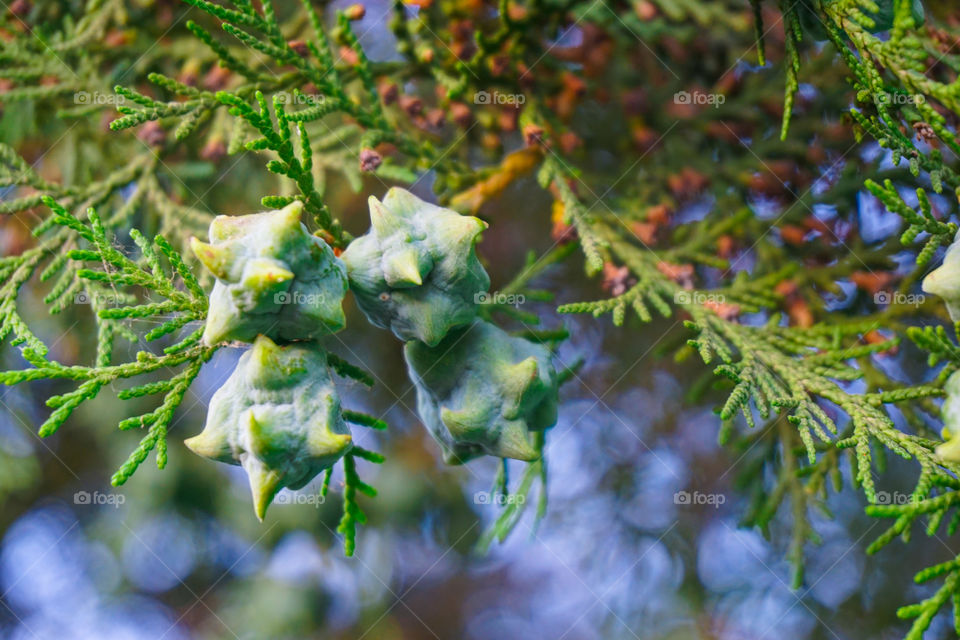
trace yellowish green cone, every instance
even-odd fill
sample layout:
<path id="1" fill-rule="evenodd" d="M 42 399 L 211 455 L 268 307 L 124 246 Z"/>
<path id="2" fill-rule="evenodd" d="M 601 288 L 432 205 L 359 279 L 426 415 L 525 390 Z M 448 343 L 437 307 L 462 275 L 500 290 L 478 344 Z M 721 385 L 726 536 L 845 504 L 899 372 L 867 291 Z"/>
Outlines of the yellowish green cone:
<path id="1" fill-rule="evenodd" d="M 341 414 L 340 403 L 329 372 L 326 354 L 314 343 L 303 342 L 280 347 L 266 336 L 258 336 L 251 349 L 242 355 L 236 368 L 224 385 L 212 396 L 204 430 L 184 443 L 197 454 L 217 461 L 242 465 L 249 477 L 255 512 L 261 521 L 274 496 L 283 488 L 300 489 L 322 471 L 331 466 L 353 446 L 351 436 Z"/>
<path id="2" fill-rule="evenodd" d="M 418 413 L 432 435 L 440 443 L 447 463 L 461 463 L 482 454 L 528 461 L 535 460 L 540 454 L 533 445 L 530 432 L 545 429 L 555 424 L 557 418 L 558 382 L 549 351 L 541 345 L 511 336 L 491 323 L 478 321 L 466 327 L 455 329 L 434 348 L 417 341 L 410 341 L 405 346 L 405 356 L 411 378 L 416 386 Z"/>
<path id="3" fill-rule="evenodd" d="M 944 424 L 942 435 L 945 441 L 936 448 L 935 453 L 946 461 L 955 462 L 960 462 L 960 371 L 951 374 L 944 386 L 947 395 L 941 408 L 941 413 Z"/>
<path id="4" fill-rule="evenodd" d="M 341 304 L 347 288 L 346 269 L 327 244 L 309 233 L 300 220 L 303 204 L 296 201 L 283 209 L 244 216 L 218 216 L 210 225 L 210 244 L 191 238 L 191 246 L 196 256 L 217 278 L 210 300 L 210 305 L 203 339 L 208 344 L 234 340 L 250 342 L 260 333 L 281 340 L 310 339 L 341 330 L 346 323 Z"/>
<path id="5" fill-rule="evenodd" d="M 476 296 L 489 288 L 489 278 L 476 256 L 475 245 L 487 225 L 483 221 L 425 202 L 408 191 L 394 187 L 389 190 L 382 202 L 373 197 L 369 199 L 371 231 L 353 241 L 341 257 L 346 264 L 351 286 L 361 309 L 371 323 L 391 330 L 402 340 L 418 340 L 432 346 L 440 342 L 452 328 L 470 323 L 476 316 Z"/>

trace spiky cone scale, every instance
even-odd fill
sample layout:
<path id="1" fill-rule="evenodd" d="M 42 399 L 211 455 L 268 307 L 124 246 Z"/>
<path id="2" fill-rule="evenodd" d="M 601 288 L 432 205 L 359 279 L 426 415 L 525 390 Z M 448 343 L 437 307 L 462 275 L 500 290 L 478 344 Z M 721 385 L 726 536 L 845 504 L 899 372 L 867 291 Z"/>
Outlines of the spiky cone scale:
<path id="1" fill-rule="evenodd" d="M 955 322 L 960 320 L 960 241 L 955 239 L 946 252 L 941 266 L 929 273 L 922 282 L 922 290 L 929 294 L 938 296 L 943 299 L 951 319 Z"/>
<path id="2" fill-rule="evenodd" d="M 216 276 L 203 340 L 209 345 L 232 340 L 252 342 L 259 333 L 281 340 L 311 339 L 341 330 L 346 323 L 341 304 L 347 290 L 346 267 L 324 241 L 310 234 L 300 220 L 302 203 L 295 201 L 283 209 L 244 216 L 217 216 L 209 227 L 210 244 L 192 237 L 191 246 L 198 259 Z"/>
<path id="3" fill-rule="evenodd" d="M 944 425 L 942 433 L 945 442 L 936 447 L 935 453 L 946 461 L 960 463 L 960 370 L 950 375 L 944 386 L 946 397 L 941 408 L 941 413 Z"/>
<path id="4" fill-rule="evenodd" d="M 271 501 L 282 488 L 300 489 L 318 474 L 331 466 L 352 447 L 351 435 L 341 415 L 340 401 L 328 369 L 326 353 L 314 343 L 302 342 L 280 347 L 266 336 L 258 336 L 250 350 L 241 356 L 236 368 L 223 386 L 215 392 L 211 400 L 204 429 L 200 434 L 186 440 L 185 444 L 197 454 L 217 461 L 243 466 L 249 478 L 256 516 L 262 520 Z"/>
<path id="5" fill-rule="evenodd" d="M 388 191 L 382 202 L 373 197 L 369 198 L 371 231 L 351 243 L 341 256 L 346 265 L 351 287 L 364 314 L 373 325 L 391 330 L 401 341 L 417 340 L 435 347 L 452 328 L 470 323 L 476 316 L 476 295 L 489 289 L 489 277 L 476 256 L 475 245 L 487 225 L 482 221 L 423 201 L 408 191 L 394 187 Z"/>
<path id="6" fill-rule="evenodd" d="M 489 322 L 478 320 L 468 326 L 453 330 L 442 342 L 432 347 L 418 341 L 407 342 L 404 353 L 410 376 L 416 387 L 418 413 L 431 434 L 442 447 L 445 462 L 458 465 L 482 454 L 528 461 L 536 460 L 540 454 L 531 442 L 530 432 L 547 429 L 557 421 L 558 381 L 549 350 L 544 346 L 510 335 Z"/>

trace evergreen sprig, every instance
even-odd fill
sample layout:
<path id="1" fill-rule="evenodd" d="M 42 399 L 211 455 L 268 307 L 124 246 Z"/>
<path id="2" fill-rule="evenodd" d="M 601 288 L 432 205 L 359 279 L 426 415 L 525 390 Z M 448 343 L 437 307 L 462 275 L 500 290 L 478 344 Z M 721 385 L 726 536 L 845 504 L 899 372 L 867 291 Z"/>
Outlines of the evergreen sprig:
<path id="1" fill-rule="evenodd" d="M 154 449 L 162 467 L 170 421 L 212 349 L 202 346 L 192 324 L 203 319 L 206 298 L 181 256 L 182 238 L 207 223 L 210 213 L 184 204 L 178 170 L 199 139 L 266 153 L 280 187 L 262 203 L 275 208 L 299 197 L 335 245 L 351 241 L 325 204 L 325 169 L 337 169 L 356 190 L 363 188 L 360 152 L 383 162 L 371 174 L 411 183 L 430 170 L 441 201 L 509 225 L 508 215 L 487 205 L 536 169 L 555 213 L 554 248 L 523 263 L 519 277 L 500 291 L 546 302 L 536 276 L 580 247 L 590 276 L 603 272 L 605 294 L 560 306 L 562 313 L 610 314 L 616 326 L 652 321 L 656 315 L 686 320 L 684 334 L 663 339 L 679 358 L 699 354 L 726 392 L 718 401 L 719 439 L 750 455 L 740 482 L 753 499 L 743 522 L 765 531 L 788 503 L 793 529 L 787 552 L 800 585 L 805 543 L 818 540 L 809 511 L 823 509 L 828 485 L 839 491 L 845 462 L 871 502 L 867 513 L 895 521 L 870 549 L 878 549 L 926 517 L 928 533 L 957 526 L 957 468 L 934 454 L 938 440 L 930 427 L 944 380 L 960 365 L 955 328 L 906 326 L 937 305 L 880 304 L 868 297 L 899 279 L 898 293 L 913 292 L 920 269 L 904 274 L 893 261 L 905 248 L 921 268 L 957 233 L 955 194 L 960 187 L 956 166 L 960 60 L 937 35 L 956 36 L 949 26 L 920 29 L 909 0 L 893 0 L 893 26 L 879 34 L 878 2 L 859 0 L 742 3 L 655 3 L 656 15 L 648 19 L 632 6 L 574 0 L 500 5 L 476 19 L 467 37 L 452 28 L 446 6 L 412 12 L 396 1 L 391 26 L 405 61 L 371 62 L 344 12 L 328 27 L 308 0 L 284 23 L 270 2 L 188 0 L 224 31 L 185 21 L 183 38 L 143 55 L 133 47 L 104 45 L 105 35 L 120 22 L 117 2 L 90 2 L 84 15 L 39 38 L 15 36 L 0 42 L 4 101 L 24 104 L 25 131 L 57 114 L 79 123 L 75 167 L 57 184 L 7 146 L 0 146 L 0 211 L 22 219 L 45 202 L 55 212 L 32 225 L 37 242 L 19 254 L 0 258 L 0 336 L 19 346 L 29 368 L 1 373 L 4 382 L 71 379 L 78 387 L 48 400 L 53 412 L 40 431 L 52 434 L 78 406 L 115 381 L 144 376 L 118 394 L 122 400 L 162 395 L 158 408 L 120 423 L 146 435 L 113 480 L 122 483 Z M 59 364 L 15 302 L 33 275 L 52 283 L 45 302 L 58 314 L 85 298 L 97 316 L 97 344 L 93 367 Z M 720 69 L 696 55 L 698 40 L 743 43 L 745 53 L 764 32 L 763 5 L 780 8 L 785 41 L 757 44 L 758 60 L 781 63 L 749 74 Z M 503 466 L 495 485 L 507 504 L 480 546 L 504 539 L 517 525 L 539 477 L 538 518 L 545 507 L 546 460 L 528 465 L 513 494 Z M 842 230 L 854 220 L 864 188 L 904 221 L 899 242 L 869 241 Z M 873 481 L 887 451 L 913 460 L 920 469 L 910 505 L 884 505 Z M 381 456 L 356 447 L 344 460 L 344 510 L 339 529 L 349 554 L 354 550 L 357 524 L 366 520 L 356 493 L 374 494 L 357 473 L 356 457 L 379 463 Z M 893 380 L 875 362 L 891 353 L 905 334 L 941 369 L 924 385 Z M 944 576 L 944 586 L 929 599 L 901 611 L 917 618 L 910 637 L 918 638 L 957 589 L 956 560 L 920 572 L 924 580 Z M 823 135 L 823 115 L 847 110 L 852 128 L 890 152 L 874 162 L 849 152 L 850 139 Z M 106 105 L 69 103 L 70 94 L 114 85 L 119 115 L 106 142 L 93 116 Z M 483 308 L 524 325 L 524 335 L 554 346 L 568 331 L 538 328 L 538 315 L 506 303 Z M 715 108 L 679 110 L 673 96 L 689 76 L 726 100 Z M 132 361 L 117 363 L 116 339 L 170 342 L 161 355 L 142 349 Z M 783 76 L 782 110 L 771 124 L 765 114 L 771 75 Z M 372 385 L 370 374 L 333 355 L 328 361 L 337 374 Z M 572 23 L 598 39 L 568 48 L 556 37 Z M 645 44 L 667 36 L 695 53 L 662 59 L 663 51 Z M 226 72 L 217 88 L 200 87 L 191 76 L 204 67 Z M 347 410 L 345 420 L 377 430 L 386 426 L 378 417 Z M 523 97 L 516 105 L 480 104 L 481 91 Z M 131 231 L 135 260 L 118 241 L 135 221 L 156 239 Z M 783 169 L 784 165 L 817 168 L 816 179 Z M 783 205 L 777 217 L 760 214 L 769 200 Z M 817 89 L 799 101 L 801 79 Z M 905 425 L 891 419 L 890 404 L 901 410 Z M 829 224 L 820 207 L 833 210 L 837 224 Z M 615 180 L 603 167 L 618 158 Z M 737 413 L 752 427 L 739 434 Z M 849 78 L 853 92 L 832 89 Z M 145 142 L 123 132 L 137 126 Z M 491 164 L 502 145 L 512 152 Z M 671 134 L 668 155 L 659 141 Z M 107 148 L 87 161 L 91 147 Z"/>
<path id="2" fill-rule="evenodd" d="M 9 385 L 38 380 L 70 380 L 80 383 L 75 390 L 50 397 L 46 404 L 54 410 L 38 430 L 40 437 L 48 437 L 57 431 L 80 405 L 95 398 L 104 387 L 115 382 L 180 367 L 184 369 L 167 380 L 143 383 L 120 392 L 118 396 L 124 399 L 163 393 L 161 406 L 145 414 L 124 419 L 118 427 L 122 430 L 140 428 L 147 432 L 136 449 L 110 480 L 115 485 L 123 484 L 155 448 L 158 468 L 166 465 L 166 435 L 174 414 L 200 369 L 217 348 L 199 344 L 201 327 L 174 341 L 160 355 L 140 350 L 133 361 L 112 365 L 114 334 L 131 334 L 133 343 L 140 340 L 130 327 L 120 323 L 150 321 L 157 324 L 141 338 L 149 342 L 182 330 L 191 323 L 203 320 L 206 316 L 207 298 L 196 279 L 177 251 L 160 235 L 150 242 L 137 230 L 131 230 L 130 236 L 140 251 L 140 259 L 135 261 L 115 247 L 100 217 L 92 207 L 86 211 L 86 221 L 82 221 L 49 196 L 43 196 L 43 203 L 51 210 L 53 222 L 76 238 L 78 246 L 66 254 L 71 261 L 92 263 L 100 268 L 78 268 L 75 276 L 92 286 L 77 295 L 91 301 L 99 322 L 96 362 L 92 367 L 64 364 L 48 358 L 49 349 L 39 338 L 14 328 L 23 358 L 32 367 L 0 373 L 0 382 Z M 156 297 L 153 301 L 136 302 L 139 296 L 126 293 L 129 286 Z M 107 301 L 119 301 L 118 305 L 108 307 Z"/>

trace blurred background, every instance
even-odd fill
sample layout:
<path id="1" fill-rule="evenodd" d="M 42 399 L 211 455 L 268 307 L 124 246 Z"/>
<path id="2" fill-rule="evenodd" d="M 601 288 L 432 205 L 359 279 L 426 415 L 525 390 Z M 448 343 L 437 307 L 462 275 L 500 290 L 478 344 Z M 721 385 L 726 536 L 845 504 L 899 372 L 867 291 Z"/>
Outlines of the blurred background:
<path id="1" fill-rule="evenodd" d="M 545 328 L 567 327 L 572 336 L 558 351 L 557 367 L 585 363 L 562 389 L 560 419 L 547 438 L 549 512 L 535 524 L 531 507 L 510 538 L 481 555 L 474 547 L 502 508 L 488 499 L 499 464 L 491 458 L 447 468 L 414 412 L 415 396 L 394 336 L 369 325 L 347 297 L 348 329 L 327 341 L 327 348 L 365 364 L 378 377 L 374 389 L 339 380 L 344 404 L 388 420 L 388 432 L 353 429 L 358 444 L 387 456 L 380 467 L 359 461 L 361 476 L 380 491 L 377 499 L 360 498 L 370 520 L 358 533 L 356 557 L 346 559 L 335 531 L 340 514 L 338 473 L 325 500 L 318 496 L 319 478 L 301 491 L 279 494 L 262 525 L 255 518 L 243 470 L 210 462 L 189 453 L 181 440 L 201 431 L 208 399 L 230 373 L 241 350 L 224 348 L 203 369 L 172 425 L 168 467 L 158 472 L 151 458 L 123 488 L 110 488 L 109 477 L 137 443 L 137 434 L 116 431 L 132 404 L 115 400 L 116 388 L 83 406 L 55 436 L 41 441 L 35 432 L 48 414 L 42 400 L 69 387 L 45 382 L 0 389 L 0 639 L 44 639 L 471 639 L 893 639 L 906 633 L 895 608 L 927 596 L 929 588 L 907 586 L 914 571 L 952 556 L 951 540 L 923 539 L 867 557 L 864 550 L 885 525 L 864 515 L 864 496 L 850 489 L 849 467 L 842 465 L 847 491 L 831 494 L 814 524 L 823 542 L 808 546 L 805 584 L 793 591 L 787 553 L 791 529 L 790 509 L 783 508 L 767 533 L 739 526 L 753 499 L 744 477 L 771 480 L 777 424 L 761 425 L 729 447 L 718 447 L 716 406 L 726 394 L 710 392 L 693 402 L 690 393 L 708 386 L 712 375 L 695 358 L 680 362 L 668 356 L 690 336 L 677 317 L 615 329 L 608 319 L 556 315 L 556 305 L 602 296 L 577 254 L 539 275 L 532 286 L 558 293 L 553 303 L 527 301 L 522 309 L 539 314 Z M 865 171 L 893 170 L 885 151 L 868 142 L 836 164 L 838 153 L 857 143 L 835 115 L 848 103 L 842 70 L 827 57 L 805 63 L 834 93 L 801 86 L 794 142 L 780 159 L 794 187 L 810 190 L 815 213 L 876 243 L 896 235 L 898 219 L 860 190 Z M 644 155 L 652 137 L 664 134 L 659 152 L 638 167 L 652 184 L 661 184 L 664 156 L 699 166 L 700 173 L 738 171 L 752 190 L 752 204 L 762 217 L 784 210 L 782 187 L 756 166 L 755 150 L 766 158 L 772 143 L 760 139 L 742 147 L 720 130 L 705 151 L 694 124 L 672 125 L 698 116 L 675 106 L 659 109 L 651 98 L 642 107 L 654 113 L 640 131 L 629 131 L 600 104 L 588 101 L 576 111 L 579 130 L 587 142 L 583 164 L 597 170 L 620 166 L 616 141 L 636 139 Z M 555 243 L 549 234 L 552 198 L 530 176 L 516 181 L 479 213 L 492 224 L 479 249 L 496 291 L 522 268 L 527 250 L 540 256 Z M 190 203 L 198 193 L 211 212 L 239 214 L 257 211 L 259 196 L 277 189 L 259 157 L 243 154 L 199 162 L 190 156 L 165 158 L 172 188 Z M 32 102 L 4 108 L 0 132 L 51 179 L 83 180 L 107 143 L 103 128 L 44 128 Z M 735 60 L 753 36 L 749 20 L 743 20 L 723 61 L 716 43 L 675 63 L 692 87 L 704 67 L 730 68 L 742 92 L 726 108 L 779 131 L 782 79 Z M 34 283 L 21 293 L 20 306 L 59 362 L 79 362 L 90 354 L 93 322 L 82 305 L 51 318 L 42 301 L 45 290 Z M 366 231 L 366 196 L 383 194 L 386 184 L 367 177 L 357 194 L 340 178 L 327 184 L 326 202 L 354 234 Z M 395 41 L 381 22 L 386 2 L 368 2 L 362 41 L 374 61 L 396 60 Z M 878 486 L 890 502 L 910 493 L 914 467 L 892 459 Z M 926 369 L 906 344 L 898 353 L 877 360 L 894 377 L 919 378 Z M 698 195 L 677 206 L 676 220 L 694 221 L 717 201 Z M 0 228 L 4 256 L 28 244 L 24 229 L 6 221 Z M 854 312 L 864 304 L 865 293 L 846 280 L 834 305 Z M 15 349 L 2 349 L 3 369 L 24 366 Z M 433 174 L 427 173 L 412 190 L 431 199 Z M 926 637 L 949 637 L 948 619 L 940 617 Z M 679 33 L 684 42 L 698 38 L 699 26 L 690 22 Z M 523 147 L 516 130 L 501 139 L 506 150 Z M 754 108 L 773 77 L 777 85 L 761 111 Z M 574 27 L 563 35 L 564 46 L 584 41 Z M 517 482 L 524 464 L 510 462 L 510 478 Z M 832 180 L 818 187 L 821 170 Z"/>
<path id="2" fill-rule="evenodd" d="M 566 326 L 573 336 L 559 351 L 558 366 L 585 357 L 585 366 L 562 389 L 560 420 L 548 435 L 549 512 L 536 529 L 530 512 L 506 543 L 478 556 L 472 548 L 501 508 L 486 502 L 498 467 L 491 458 L 447 468 L 414 413 L 415 400 L 397 340 L 369 325 L 348 297 L 348 329 L 328 342 L 329 349 L 364 362 L 379 378 L 373 389 L 340 381 L 344 403 L 389 420 L 387 433 L 353 429 L 359 445 L 387 455 L 382 467 L 361 462 L 361 475 L 381 492 L 377 499 L 362 499 L 371 521 L 359 531 L 357 557 L 345 558 L 335 531 L 339 515 L 338 474 L 326 502 L 318 497 L 319 479 L 299 492 L 283 491 L 261 525 L 253 515 L 246 476 L 240 468 L 214 464 L 188 452 L 181 440 L 200 431 L 208 398 L 230 372 L 241 350 L 223 350 L 204 368 L 171 431 L 170 464 L 163 472 L 146 463 L 122 489 L 109 487 L 109 475 L 126 457 L 135 439 L 115 431 L 125 405 L 106 394 L 76 416 L 56 437 L 42 441 L 34 434 L 45 415 L 43 386 L 3 388 L 0 418 L 0 588 L 0 638 L 175 638 L 552 638 L 556 639 L 631 638 L 897 638 L 903 632 L 894 610 L 922 593 L 903 593 L 904 576 L 950 554 L 945 544 L 898 545 L 874 558 L 865 556 L 864 547 L 882 531 L 882 523 L 863 516 L 863 496 L 848 490 L 827 502 L 835 518 L 814 521 L 824 543 L 809 547 L 806 584 L 793 592 L 784 550 L 790 527 L 788 513 L 777 521 L 772 544 L 756 531 L 737 527 L 750 498 L 737 491 L 737 476 L 761 462 L 773 440 L 759 438 L 740 448 L 720 448 L 716 442 L 719 423 L 711 405 L 693 406 L 685 398 L 702 365 L 667 360 L 657 352 L 687 336 L 674 318 L 626 332 L 603 321 L 555 314 L 553 305 L 528 303 L 548 327 Z M 532 181 L 519 182 L 503 196 L 500 212 L 525 207 L 536 225 L 503 219 L 492 225 L 480 247 L 496 289 L 521 267 L 519 247 L 547 250 L 551 242 L 537 234 L 549 212 L 549 203 Z M 544 272 L 535 285 L 561 292 L 558 302 L 587 299 L 594 290 L 575 259 Z M 83 350 L 90 321 L 80 313 L 70 330 L 46 335 L 61 357 Z M 344 192 L 335 205 L 362 229 L 364 201 Z M 898 478 L 907 492 L 912 469 L 893 466 L 880 485 L 895 499 Z M 510 462 L 511 478 L 518 479 L 524 464 Z"/>

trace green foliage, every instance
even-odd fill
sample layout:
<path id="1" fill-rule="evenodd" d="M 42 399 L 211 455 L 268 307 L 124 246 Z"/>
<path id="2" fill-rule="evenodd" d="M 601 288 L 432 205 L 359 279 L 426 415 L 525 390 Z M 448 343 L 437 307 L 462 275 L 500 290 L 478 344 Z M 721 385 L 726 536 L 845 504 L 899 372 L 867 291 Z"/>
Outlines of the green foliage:
<path id="1" fill-rule="evenodd" d="M 930 234 L 926 243 L 918 254 L 916 260 L 917 266 L 923 266 L 927 264 L 941 245 L 949 244 L 955 236 L 958 228 L 956 222 L 945 223 L 936 219 L 932 213 L 930 202 L 924 189 L 918 187 L 916 191 L 920 212 L 916 211 L 906 203 L 892 182 L 888 179 L 882 186 L 868 179 L 865 183 L 866 188 L 882 202 L 888 210 L 899 214 L 909 225 L 901 236 L 901 242 L 905 245 L 909 245 L 922 233 Z"/>
<path id="2" fill-rule="evenodd" d="M 139 340 L 125 321 L 152 319 L 159 323 L 142 337 L 147 343 L 181 331 L 191 323 L 206 318 L 207 298 L 190 269 L 163 236 L 156 236 L 151 244 L 138 230 L 131 230 L 130 236 L 140 250 L 140 259 L 135 261 L 114 247 L 106 234 L 104 223 L 93 208 L 87 210 L 84 223 L 47 195 L 42 202 L 54 212 L 50 220 L 76 236 L 79 245 L 65 254 L 72 261 L 93 263 L 101 269 L 78 268 L 75 275 L 84 284 L 77 294 L 78 301 L 89 300 L 99 320 L 96 363 L 93 367 L 67 366 L 48 358 L 49 350 L 45 343 L 23 326 L 12 306 L 6 321 L 15 336 L 13 345 L 22 345 L 21 354 L 31 368 L 0 373 L 0 381 L 8 385 L 43 379 L 64 379 L 80 382 L 74 391 L 49 397 L 46 404 L 54 410 L 38 431 L 42 438 L 54 434 L 81 404 L 96 397 L 105 386 L 116 382 L 178 367 L 183 369 L 166 380 L 145 382 L 125 389 L 118 394 L 121 400 L 163 393 L 161 405 L 149 413 L 124 419 L 119 426 L 120 430 L 139 429 L 147 431 L 139 445 L 111 479 L 114 485 L 124 484 L 154 448 L 157 453 L 157 464 L 161 469 L 166 463 L 166 435 L 173 415 L 200 369 L 217 348 L 198 344 L 203 329 L 195 329 L 163 349 L 162 355 L 140 350 L 133 361 L 117 365 L 111 365 L 115 338 L 121 335 L 136 344 Z M 145 300 L 131 293 L 130 288 L 141 291 Z M 63 294 L 47 298 L 54 303 Z M 111 307 L 109 301 L 120 302 Z"/>
<path id="3" fill-rule="evenodd" d="M 113 482 L 124 483 L 153 449 L 162 467 L 171 417 L 215 348 L 198 343 L 208 301 L 184 253 L 184 240 L 209 224 L 208 193 L 192 194 L 190 171 L 212 171 L 183 160 L 247 150 L 268 155 L 262 203 L 274 209 L 302 201 L 320 235 L 340 249 L 354 240 L 335 215 L 326 175 L 332 170 L 356 191 L 384 190 L 378 180 L 412 183 L 429 174 L 440 203 L 509 226 L 511 214 L 488 205 L 533 170 L 554 212 L 553 246 L 529 257 L 499 293 L 549 301 L 538 276 L 581 250 L 588 276 L 602 275 L 603 294 L 584 302 L 561 297 L 560 312 L 611 316 L 614 325 L 635 329 L 639 323 L 675 323 L 657 349 L 682 359 L 697 355 L 716 374 L 719 436 L 748 458 L 738 482 L 752 500 L 742 522 L 768 533 L 787 504 L 793 529 L 787 551 L 798 587 L 802 583 L 805 544 L 819 540 L 809 512 L 823 510 L 829 487 L 839 492 L 845 467 L 870 504 L 868 514 L 894 522 L 869 548 L 875 552 L 925 519 L 928 534 L 959 524 L 957 465 L 937 456 L 937 404 L 944 382 L 960 365 L 956 329 L 930 324 L 947 318 L 938 300 L 914 302 L 919 280 L 957 233 L 959 56 L 948 46 L 958 31 L 936 11 L 918 12 L 914 0 L 825 0 L 694 3 L 651 2 L 652 12 L 605 2 L 554 1 L 488 4 L 482 13 L 442 0 L 414 13 L 396 1 L 390 26 L 403 60 L 371 60 L 345 12 L 328 25 L 308 0 L 300 6 L 190 0 L 196 20 L 181 23 L 191 46 L 160 46 L 143 60 L 100 44 L 119 19 L 118 3 L 91 3 L 81 20 L 64 20 L 43 40 L 23 36 L 0 42 L 4 103 L 23 103 L 29 131 L 60 117 L 78 125 L 78 141 L 103 140 L 95 119 L 104 104 L 65 104 L 68 95 L 114 87 L 117 112 L 102 157 L 76 160 L 59 182 L 36 169 L 10 146 L 0 145 L 0 212 L 25 218 L 43 202 L 54 212 L 33 224 L 33 245 L 0 260 L 0 336 L 19 348 L 29 367 L 2 373 L 4 383 L 66 379 L 80 385 L 47 401 L 53 410 L 40 434 L 54 433 L 77 407 L 117 380 L 145 376 L 118 394 L 124 400 L 162 393 L 160 407 L 120 423 L 146 433 Z M 52 313 L 64 313 L 81 294 L 91 301 L 98 328 L 93 367 L 58 363 L 16 300 L 33 277 L 51 283 L 46 299 Z M 540 486 L 536 518 L 545 513 L 547 461 L 540 454 L 511 490 L 504 466 L 494 486 L 505 507 L 478 546 L 504 540 L 526 513 L 527 496 Z M 915 621 L 908 637 L 920 639 L 941 607 L 960 602 L 957 559 L 918 573 L 918 581 L 945 579 L 930 598 L 900 611 Z M 359 478 L 356 458 L 379 464 L 383 457 L 356 447 L 343 457 L 344 505 L 339 531 L 350 554 L 365 515 L 356 498 L 376 492 Z M 880 504 L 876 480 L 890 451 L 920 467 L 909 505 Z M 477 311 L 484 320 L 505 317 L 524 337 L 554 347 L 568 335 L 565 328 L 540 328 L 537 314 L 495 300 Z M 903 221 L 896 239 L 872 239 L 844 230 L 858 224 L 859 198 L 873 198 Z M 877 361 L 907 347 L 918 349 L 937 370 L 922 384 L 892 378 Z M 170 342 L 156 353 L 144 349 L 117 365 L 116 340 Z M 372 385 L 371 374 L 330 354 L 327 362 L 338 374 Z M 709 47 L 722 47 L 765 68 L 736 72 Z M 385 428 L 382 418 L 346 410 L 345 421 L 377 429 Z M 566 47 L 558 36 L 578 26 L 584 45 Z M 714 104 L 678 104 L 679 93 L 710 96 Z M 157 238 L 130 231 L 135 248 L 117 244 L 135 222 Z M 203 69 L 220 82 L 199 82 L 182 69 Z M 123 70 L 101 73 L 111 55 L 123 56 Z M 140 337 L 134 329 L 144 320 L 157 325 Z M 515 96 L 510 106 L 478 97 Z M 896 259 L 906 250 L 910 264 L 898 269 Z M 544 435 L 538 432 L 533 446 L 542 455 Z M 321 491 L 327 493 L 333 471 L 327 469 Z M 575 364 L 558 376 L 575 378 Z"/>

